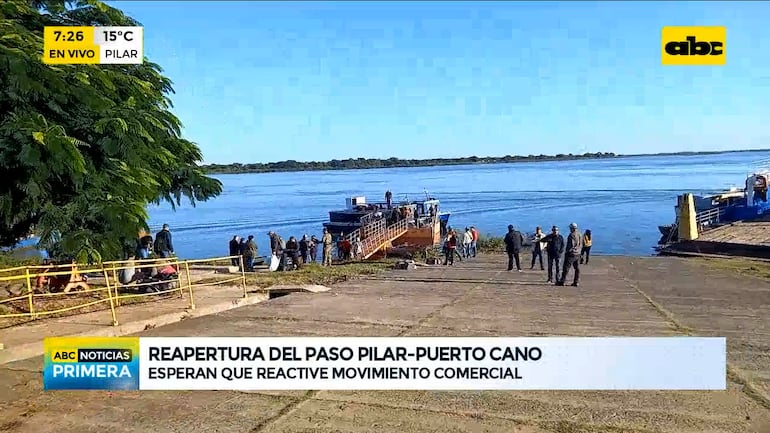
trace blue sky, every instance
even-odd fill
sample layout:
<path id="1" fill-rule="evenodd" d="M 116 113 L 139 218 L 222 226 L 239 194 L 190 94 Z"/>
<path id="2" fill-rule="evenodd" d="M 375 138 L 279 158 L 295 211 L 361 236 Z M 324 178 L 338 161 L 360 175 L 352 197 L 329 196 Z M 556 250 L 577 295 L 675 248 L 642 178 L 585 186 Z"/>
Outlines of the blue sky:
<path id="1" fill-rule="evenodd" d="M 765 30 L 770 3 L 762 2 L 405 2 L 123 2 L 110 2 L 145 25 L 145 56 L 162 66 L 175 84 L 175 111 L 185 125 L 185 136 L 201 145 L 207 163 L 328 160 L 354 157 L 419 158 L 599 152 L 631 153 L 768 148 L 770 127 L 762 124 L 770 109 L 770 30 Z M 722 25 L 727 27 L 726 67 L 673 67 L 660 65 L 660 31 L 665 25 Z"/>

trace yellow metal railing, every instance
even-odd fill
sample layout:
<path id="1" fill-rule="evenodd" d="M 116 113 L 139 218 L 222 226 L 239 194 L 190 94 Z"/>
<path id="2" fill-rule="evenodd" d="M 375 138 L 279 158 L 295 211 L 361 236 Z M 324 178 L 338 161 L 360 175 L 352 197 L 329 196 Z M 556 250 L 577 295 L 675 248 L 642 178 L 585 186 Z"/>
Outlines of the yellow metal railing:
<path id="1" fill-rule="evenodd" d="M 195 289 L 220 285 L 241 285 L 244 299 L 248 296 L 242 256 L 228 256 L 208 259 L 180 260 L 176 258 L 112 261 L 94 265 L 65 264 L 59 265 L 39 265 L 0 269 L 0 287 L 11 296 L 0 298 L 0 320 L 26 318 L 34 319 L 84 309 L 102 304 L 108 304 L 114 326 L 118 324 L 116 309 L 137 299 L 148 299 L 154 295 L 157 299 L 166 295 L 178 294 L 180 298 L 189 297 L 189 309 L 195 309 Z M 239 269 L 236 275 L 211 273 L 200 275 L 196 278 L 191 270 L 200 265 L 213 264 L 221 266 L 231 266 L 234 258 Z M 157 277 L 169 266 L 175 270 L 165 278 Z M 126 277 L 131 276 L 130 281 L 121 282 L 120 274 Z"/>

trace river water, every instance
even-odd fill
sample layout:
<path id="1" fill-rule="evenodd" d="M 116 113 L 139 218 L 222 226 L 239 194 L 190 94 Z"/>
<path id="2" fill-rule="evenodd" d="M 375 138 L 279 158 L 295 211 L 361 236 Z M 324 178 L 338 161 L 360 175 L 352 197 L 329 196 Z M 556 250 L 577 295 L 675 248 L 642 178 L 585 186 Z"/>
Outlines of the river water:
<path id="1" fill-rule="evenodd" d="M 323 222 L 328 220 L 328 211 L 345 207 L 345 197 L 364 195 L 371 201 L 384 201 L 384 192 L 389 188 L 394 194 L 394 201 L 406 197 L 413 199 L 423 198 L 425 189 L 440 200 L 444 211 L 451 211 L 450 227 L 474 225 L 483 233 L 504 235 L 508 223 L 530 233 L 538 224 L 546 229 L 555 224 L 565 231 L 569 223 L 575 222 L 583 229 L 591 229 L 594 237 L 593 254 L 652 255 L 660 234 L 656 226 L 673 222 L 676 196 L 683 192 L 706 193 L 743 185 L 747 174 L 758 167 L 757 162 L 768 158 L 768 152 L 740 152 L 709 155 L 616 158 L 618 159 L 503 164 L 307 172 L 216 175 L 224 183 L 224 191 L 219 197 L 192 207 L 186 203 L 175 212 L 167 205 L 149 208 L 153 232 L 163 223 L 170 223 L 177 252 L 181 257 L 198 258 L 228 255 L 228 240 L 235 236 L 255 235 L 261 255 L 268 249 L 267 230 L 275 230 L 286 239 L 291 235 L 313 234 L 320 235 Z"/>

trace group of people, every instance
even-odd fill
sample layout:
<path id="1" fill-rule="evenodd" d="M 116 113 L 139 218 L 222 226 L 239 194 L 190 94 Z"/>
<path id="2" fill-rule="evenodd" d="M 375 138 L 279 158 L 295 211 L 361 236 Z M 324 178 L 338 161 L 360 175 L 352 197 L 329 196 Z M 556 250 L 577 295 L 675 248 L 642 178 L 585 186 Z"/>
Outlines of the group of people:
<path id="1" fill-rule="evenodd" d="M 332 234 L 324 227 L 322 236 L 320 240 L 314 235 L 309 236 L 305 234 L 299 240 L 292 236 L 286 241 L 277 233 L 273 231 L 267 232 L 270 242 L 271 255 L 277 257 L 282 265 L 289 263 L 286 259 L 291 259 L 291 264 L 299 269 L 305 264 L 317 262 L 319 248 L 322 253 L 321 262 L 322 266 L 330 266 L 332 262 L 332 250 L 335 243 Z M 245 270 L 251 272 L 260 258 L 257 245 L 252 234 L 245 238 L 234 235 L 229 244 L 229 252 L 233 266 L 239 266 L 239 260 L 236 256 L 242 256 Z M 339 258 L 346 258 L 354 250 L 352 246 L 346 249 L 340 242 L 352 243 L 346 240 L 342 240 L 337 243 Z"/>
<path id="2" fill-rule="evenodd" d="M 546 235 L 542 231 L 541 227 L 537 227 L 532 239 L 532 259 L 530 269 L 534 269 L 535 265 L 539 260 L 540 269 L 545 270 L 543 263 L 543 253 L 546 253 L 548 264 L 548 283 L 554 283 L 558 286 L 564 286 L 570 269 L 574 269 L 573 281 L 571 285 L 577 287 L 580 279 L 580 264 L 589 263 L 592 238 L 591 230 L 586 230 L 584 235 L 579 230 L 577 224 L 571 223 L 569 227 L 570 232 L 566 239 L 561 235 L 557 226 L 553 226 L 550 233 Z M 517 270 L 521 272 L 520 258 L 519 254 L 524 242 L 524 236 L 512 225 L 508 225 L 508 232 L 504 238 L 505 248 L 508 255 L 508 271 L 512 271 L 515 264 Z"/>
<path id="3" fill-rule="evenodd" d="M 152 279 L 163 280 L 170 280 L 176 277 L 178 270 L 178 266 L 167 263 L 165 260 L 146 265 L 134 266 L 134 260 L 142 260 L 162 258 L 163 259 L 169 259 L 173 257 L 175 253 L 170 228 L 168 224 L 163 224 L 161 230 L 156 233 L 155 237 L 148 235 L 141 236 L 138 240 L 133 254 L 129 254 L 129 265 L 120 270 L 118 278 L 121 284 L 129 284 L 133 282 L 145 282 Z M 158 287 L 167 287 L 161 285 Z"/>
<path id="4" fill-rule="evenodd" d="M 443 246 L 444 259 L 444 265 L 453 265 L 455 256 L 460 260 L 476 257 L 477 251 L 477 243 L 479 236 L 479 231 L 473 226 L 465 228 L 461 239 L 454 229 L 447 227 L 447 234 L 445 238 Z"/>
<path id="5" fill-rule="evenodd" d="M 171 258 L 174 254 L 174 250 L 170 228 L 168 224 L 163 224 L 162 229 L 156 234 L 154 240 L 151 235 L 146 235 L 139 238 L 134 254 L 135 259 L 149 259 L 153 255 L 160 258 Z"/>

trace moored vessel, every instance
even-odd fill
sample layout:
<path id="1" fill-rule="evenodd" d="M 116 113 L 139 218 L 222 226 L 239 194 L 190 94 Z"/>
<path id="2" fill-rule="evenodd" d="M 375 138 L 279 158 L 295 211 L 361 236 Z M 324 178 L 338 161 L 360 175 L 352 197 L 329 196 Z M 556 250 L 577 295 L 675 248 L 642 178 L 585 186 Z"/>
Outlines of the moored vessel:
<path id="1" fill-rule="evenodd" d="M 695 223 L 699 232 L 705 231 L 718 226 L 744 220 L 748 220 L 763 216 L 770 211 L 770 201 L 768 201 L 768 187 L 770 183 L 770 171 L 760 171 L 747 176 L 744 187 L 707 195 L 692 195 L 692 199 L 695 216 Z M 661 236 L 659 244 L 664 245 L 679 241 L 679 224 L 683 209 L 680 205 L 683 201 L 684 195 L 679 195 L 675 208 L 675 222 L 671 224 L 658 226 Z"/>
<path id="2" fill-rule="evenodd" d="M 365 196 L 348 197 L 346 201 L 346 209 L 329 211 L 329 221 L 323 224 L 337 241 L 361 239 L 363 246 L 363 259 L 367 258 L 379 251 L 396 246 L 405 246 L 417 248 L 433 246 L 439 243 L 447 229 L 450 213 L 440 210 L 440 201 L 426 193 L 424 200 L 409 200 L 407 196 L 401 202 L 391 202 L 392 195 L 386 195 L 386 202 L 367 203 Z"/>

